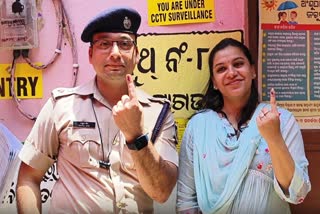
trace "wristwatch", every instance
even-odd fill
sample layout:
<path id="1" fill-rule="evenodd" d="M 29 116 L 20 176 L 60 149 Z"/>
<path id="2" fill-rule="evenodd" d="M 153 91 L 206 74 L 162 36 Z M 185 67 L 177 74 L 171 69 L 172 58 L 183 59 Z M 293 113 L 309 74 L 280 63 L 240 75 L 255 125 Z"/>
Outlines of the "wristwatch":
<path id="1" fill-rule="evenodd" d="M 144 134 L 146 135 L 141 135 L 141 136 L 137 138 L 131 143 L 126 142 L 127 147 L 131 150 L 135 150 L 139 151 L 140 150 L 146 146 L 147 146 L 149 141 L 148 134 Z"/>

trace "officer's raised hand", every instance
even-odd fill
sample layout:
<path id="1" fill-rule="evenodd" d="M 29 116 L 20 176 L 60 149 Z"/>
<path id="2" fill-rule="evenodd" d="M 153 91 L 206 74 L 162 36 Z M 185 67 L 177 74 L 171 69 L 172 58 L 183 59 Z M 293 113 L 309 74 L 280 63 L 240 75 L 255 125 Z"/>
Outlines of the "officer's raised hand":
<path id="1" fill-rule="evenodd" d="M 112 109 L 113 115 L 114 120 L 116 124 L 125 136 L 127 142 L 131 142 L 143 134 L 143 129 L 144 125 L 143 118 L 143 109 L 137 98 L 135 87 L 131 74 L 126 74 L 126 80 L 128 88 L 128 95 L 123 95 L 121 99 Z"/>

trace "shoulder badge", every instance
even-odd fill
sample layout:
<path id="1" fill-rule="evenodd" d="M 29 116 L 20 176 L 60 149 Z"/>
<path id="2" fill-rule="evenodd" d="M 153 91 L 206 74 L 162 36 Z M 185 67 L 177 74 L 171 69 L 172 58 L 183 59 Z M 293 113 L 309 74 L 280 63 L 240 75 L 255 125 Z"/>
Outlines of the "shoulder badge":
<path id="1" fill-rule="evenodd" d="M 166 118 L 168 111 L 170 111 L 170 103 L 168 102 L 164 102 L 163 106 L 160 113 L 158 117 L 152 133 L 151 139 L 151 143 L 152 142 L 154 143 L 156 139 L 163 124 L 165 118 Z"/>

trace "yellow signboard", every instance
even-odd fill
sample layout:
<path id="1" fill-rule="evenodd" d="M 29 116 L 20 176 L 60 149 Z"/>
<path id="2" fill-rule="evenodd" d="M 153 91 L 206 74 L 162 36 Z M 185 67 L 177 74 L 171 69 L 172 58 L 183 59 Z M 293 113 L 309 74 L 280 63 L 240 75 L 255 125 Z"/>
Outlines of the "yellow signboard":
<path id="1" fill-rule="evenodd" d="M 14 80 L 14 92 L 17 97 L 21 99 L 26 98 L 43 98 L 43 87 L 42 70 L 38 70 L 30 66 L 26 63 L 19 63 L 16 64 Z M 11 86 L 10 70 L 11 64 L 0 64 L 0 99 L 12 99 L 12 94 L 10 90 Z"/>
<path id="2" fill-rule="evenodd" d="M 144 90 L 154 97 L 165 98 L 171 101 L 172 109 L 178 128 L 179 141 L 181 140 L 184 129 L 189 118 L 195 111 L 199 109 L 199 103 L 208 86 L 209 76 L 209 70 L 208 59 L 211 49 L 221 40 L 226 37 L 230 37 L 242 41 L 243 39 L 243 32 L 239 30 L 237 31 L 224 32 L 188 33 L 149 35 L 142 35 L 138 37 L 138 45 L 140 53 L 140 61 L 134 72 L 136 85 Z"/>
<path id="3" fill-rule="evenodd" d="M 214 10 L 214 0 L 151 0 L 148 1 L 148 24 L 151 26 L 169 25 L 182 24 L 192 23 L 213 22 L 215 21 Z"/>
<path id="4" fill-rule="evenodd" d="M 137 86 L 142 88 L 150 94 L 157 97 L 163 96 L 172 101 L 176 117 L 189 117 L 197 108 L 197 102 L 208 87 L 209 74 L 208 59 L 211 48 L 221 40 L 226 37 L 230 37 L 241 41 L 243 38 L 242 30 L 238 31 L 223 32 L 189 33 L 166 34 L 150 35 L 143 35 L 138 37 L 138 45 L 140 53 L 140 61 L 135 70 L 136 80 Z"/>

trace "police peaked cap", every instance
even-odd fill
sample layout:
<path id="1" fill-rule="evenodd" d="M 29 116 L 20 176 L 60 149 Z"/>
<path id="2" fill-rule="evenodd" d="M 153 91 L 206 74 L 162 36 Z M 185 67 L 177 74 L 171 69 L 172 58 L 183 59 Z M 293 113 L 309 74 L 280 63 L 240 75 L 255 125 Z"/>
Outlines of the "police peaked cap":
<path id="1" fill-rule="evenodd" d="M 136 35 L 141 22 L 141 17 L 137 11 L 131 8 L 124 7 L 118 8 L 111 8 L 100 13 L 91 20 L 84 29 L 81 36 L 81 40 L 84 42 L 92 42 L 92 38 L 95 33 L 104 32 L 121 32 L 130 33 Z"/>

